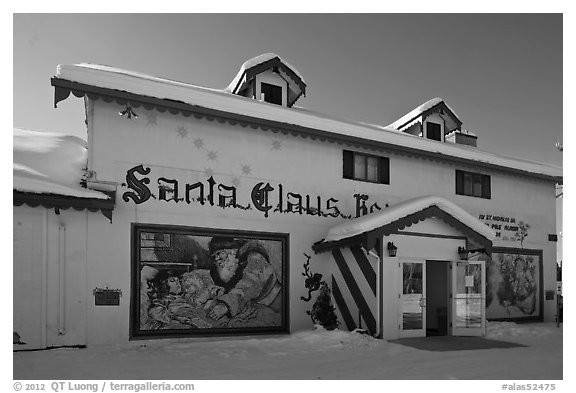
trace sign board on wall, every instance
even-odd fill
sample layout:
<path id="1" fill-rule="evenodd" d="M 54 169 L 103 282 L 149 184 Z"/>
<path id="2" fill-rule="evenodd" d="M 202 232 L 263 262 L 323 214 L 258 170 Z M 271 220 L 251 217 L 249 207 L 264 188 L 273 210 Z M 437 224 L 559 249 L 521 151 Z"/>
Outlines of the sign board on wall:
<path id="1" fill-rule="evenodd" d="M 496 232 L 496 238 L 506 241 L 520 241 L 519 229 L 520 231 L 519 223 L 516 217 L 509 216 L 505 216 L 493 214 L 478 214 L 478 219 L 483 222 L 492 229 Z"/>

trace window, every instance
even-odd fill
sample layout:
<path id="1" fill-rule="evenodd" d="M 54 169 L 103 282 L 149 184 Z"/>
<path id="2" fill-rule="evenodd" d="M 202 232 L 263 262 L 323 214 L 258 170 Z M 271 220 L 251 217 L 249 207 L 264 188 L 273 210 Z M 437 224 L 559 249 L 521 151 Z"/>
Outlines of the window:
<path id="1" fill-rule="evenodd" d="M 441 125 L 436 123 L 431 122 L 427 122 L 426 125 L 426 133 L 427 139 L 430 139 L 438 141 L 442 141 L 441 130 Z"/>
<path id="2" fill-rule="evenodd" d="M 282 105 L 282 87 L 265 83 L 261 83 L 261 94 L 263 95 L 264 101 L 273 104 Z"/>
<path id="3" fill-rule="evenodd" d="M 345 150 L 344 149 L 343 158 L 343 176 L 344 178 L 357 180 L 376 183 L 389 184 L 389 158 L 371 155 Z"/>
<path id="4" fill-rule="evenodd" d="M 476 173 L 467 172 L 459 170 L 456 170 L 456 194 L 461 195 L 470 196 L 488 199 L 491 199 L 491 181 L 490 176 Z"/>

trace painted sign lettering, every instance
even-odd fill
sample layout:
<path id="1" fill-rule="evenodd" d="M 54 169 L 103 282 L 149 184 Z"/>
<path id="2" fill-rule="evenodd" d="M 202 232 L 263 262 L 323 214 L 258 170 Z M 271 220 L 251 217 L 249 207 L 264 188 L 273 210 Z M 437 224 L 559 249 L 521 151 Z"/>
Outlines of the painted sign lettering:
<path id="1" fill-rule="evenodd" d="M 521 220 L 519 223 L 515 217 L 504 216 L 496 214 L 479 214 L 478 218 L 496 232 L 496 237 L 505 241 L 519 241 L 523 240 L 522 234 L 526 226 Z"/>
<path id="2" fill-rule="evenodd" d="M 145 185 L 151 183 L 149 178 L 138 179 L 134 174 L 136 172 L 142 175 L 146 175 L 150 173 L 150 168 L 144 169 L 143 165 L 139 165 L 127 171 L 126 180 L 128 187 L 134 191 L 125 192 L 123 195 L 123 201 L 128 202 L 130 198 L 137 204 L 141 204 L 149 199 L 151 195 L 150 189 Z"/>
<path id="3" fill-rule="evenodd" d="M 205 182 L 199 181 L 191 184 L 165 177 L 160 177 L 156 179 L 157 195 L 153 194 L 149 185 L 152 181 L 148 176 L 151 172 L 151 168 L 138 165 L 126 171 L 126 182 L 122 185 L 129 189 L 123 193 L 122 197 L 125 202 L 132 200 L 135 204 L 142 204 L 151 198 L 170 203 L 178 203 L 183 202 L 187 204 L 196 203 L 224 208 L 248 210 L 254 209 L 263 213 L 266 218 L 272 213 L 294 214 L 321 217 L 338 217 L 350 219 L 369 214 L 381 209 L 377 203 L 370 203 L 368 194 L 355 194 L 356 207 L 354 215 L 342 213 L 338 199 L 332 197 L 325 199 L 318 195 L 309 195 L 285 189 L 283 185 L 279 184 L 275 187 L 268 182 L 259 182 L 252 187 L 250 195 L 250 203 L 244 206 L 238 202 L 238 192 L 236 186 L 219 183 L 211 175 Z"/>

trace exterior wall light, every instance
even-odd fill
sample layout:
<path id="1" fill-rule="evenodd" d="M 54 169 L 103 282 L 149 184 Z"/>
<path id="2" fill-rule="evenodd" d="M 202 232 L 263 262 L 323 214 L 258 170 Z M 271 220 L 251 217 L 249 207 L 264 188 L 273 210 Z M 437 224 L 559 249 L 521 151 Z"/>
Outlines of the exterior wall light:
<path id="1" fill-rule="evenodd" d="M 468 258 L 468 250 L 467 250 L 463 247 L 458 247 L 458 251 L 459 257 L 461 260 L 467 260 Z"/>
<path id="2" fill-rule="evenodd" d="M 397 252 L 397 248 L 394 244 L 393 242 L 388 242 L 388 243 L 387 247 L 388 251 L 390 257 L 396 257 Z"/>

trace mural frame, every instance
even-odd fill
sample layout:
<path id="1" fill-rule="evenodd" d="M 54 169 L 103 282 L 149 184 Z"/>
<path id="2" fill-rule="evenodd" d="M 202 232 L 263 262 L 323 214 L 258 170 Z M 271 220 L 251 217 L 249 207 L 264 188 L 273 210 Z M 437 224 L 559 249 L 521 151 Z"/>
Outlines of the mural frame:
<path id="1" fill-rule="evenodd" d="M 148 339 L 220 336 L 279 334 L 289 334 L 289 298 L 290 294 L 289 279 L 289 253 L 290 249 L 288 233 L 282 233 L 210 228 L 165 224 L 131 223 L 131 251 L 130 274 L 131 285 L 130 292 L 129 340 Z M 281 308 L 279 312 L 281 320 L 279 326 L 225 327 L 219 327 L 184 329 L 164 329 L 150 330 L 141 328 L 141 266 L 148 263 L 141 260 L 141 247 L 139 240 L 142 232 L 168 233 L 172 235 L 181 235 L 212 238 L 221 237 L 251 241 L 267 241 L 278 242 L 281 250 L 280 264 L 281 276 L 279 280 L 281 284 Z"/>
<path id="2" fill-rule="evenodd" d="M 535 256 L 539 257 L 539 260 L 537 268 L 538 276 L 537 283 L 538 287 L 536 292 L 538 297 L 538 300 L 536 304 L 537 309 L 536 310 L 537 315 L 530 316 L 508 317 L 500 317 L 492 318 L 488 316 L 488 305 L 486 306 L 487 320 L 494 321 L 526 322 L 541 322 L 545 319 L 543 314 L 544 306 L 544 297 L 543 258 L 543 249 L 531 249 L 508 247 L 492 247 L 490 258 L 492 261 L 492 256 L 495 254 L 510 254 L 526 256 Z M 486 290 L 488 297 L 489 283 L 488 270 L 487 269 Z M 496 297 L 493 301 L 497 301 Z"/>

